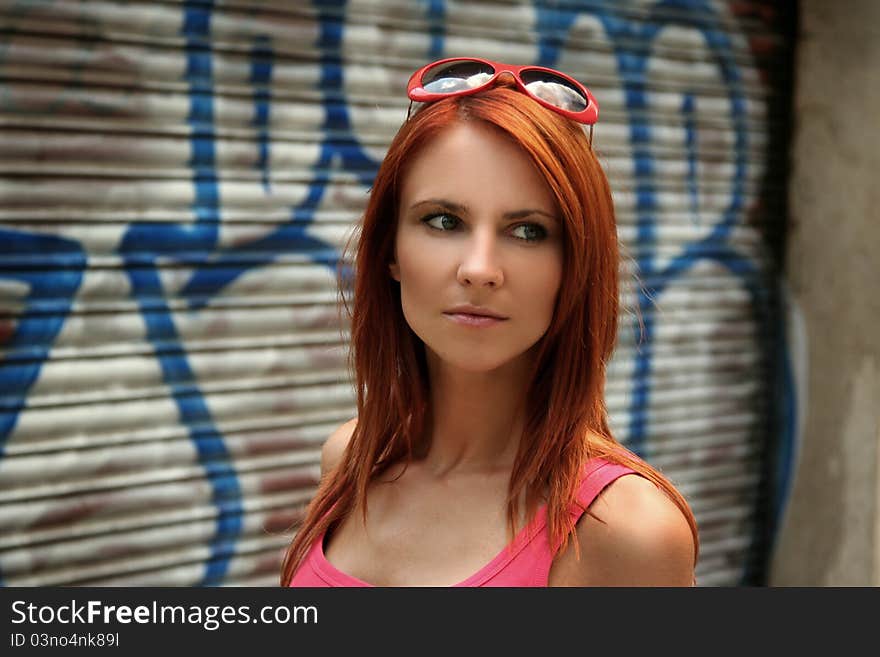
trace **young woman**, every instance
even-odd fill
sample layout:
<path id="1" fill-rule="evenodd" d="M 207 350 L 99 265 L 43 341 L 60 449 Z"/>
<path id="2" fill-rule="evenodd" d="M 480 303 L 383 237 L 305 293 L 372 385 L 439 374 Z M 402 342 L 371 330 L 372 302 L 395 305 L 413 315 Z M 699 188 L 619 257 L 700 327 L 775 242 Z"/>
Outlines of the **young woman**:
<path id="1" fill-rule="evenodd" d="M 692 585 L 698 548 L 697 528 L 688 504 L 662 474 L 614 441 L 603 397 L 606 365 L 615 344 L 618 316 L 618 243 L 610 189 L 591 147 L 592 126 L 598 115 L 595 99 L 581 83 L 548 68 L 510 66 L 478 59 L 459 58 L 426 65 L 410 78 L 409 99 L 425 103 L 399 130 L 378 172 L 360 230 L 356 250 L 351 345 L 359 414 L 329 437 L 322 452 L 322 482 L 286 555 L 280 581 L 292 586 L 529 586 Z"/>

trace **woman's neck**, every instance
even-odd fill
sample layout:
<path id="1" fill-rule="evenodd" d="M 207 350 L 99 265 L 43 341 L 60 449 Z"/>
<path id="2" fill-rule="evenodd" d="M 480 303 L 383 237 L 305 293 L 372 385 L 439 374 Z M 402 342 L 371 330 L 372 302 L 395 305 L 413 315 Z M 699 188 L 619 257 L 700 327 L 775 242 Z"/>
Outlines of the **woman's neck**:
<path id="1" fill-rule="evenodd" d="M 456 472 L 493 471 L 512 468 L 525 422 L 524 403 L 531 373 L 532 359 L 525 355 L 491 372 L 473 372 L 451 367 L 429 352 L 427 357 L 430 380 L 430 411 L 426 418 L 426 449 L 420 459 L 422 465 L 439 478 Z"/>

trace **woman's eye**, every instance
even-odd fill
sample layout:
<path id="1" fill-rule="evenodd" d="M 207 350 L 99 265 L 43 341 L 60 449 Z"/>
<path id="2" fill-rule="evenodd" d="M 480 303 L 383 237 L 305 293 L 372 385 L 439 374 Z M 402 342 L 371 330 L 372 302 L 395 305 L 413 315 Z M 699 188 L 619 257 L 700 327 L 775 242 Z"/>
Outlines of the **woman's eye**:
<path id="1" fill-rule="evenodd" d="M 538 224 L 522 224 L 513 228 L 512 234 L 519 239 L 527 241 L 535 241 L 543 239 L 546 237 L 547 233 L 546 229 L 542 226 Z"/>
<path id="2" fill-rule="evenodd" d="M 436 214 L 425 217 L 422 221 L 431 227 L 438 230 L 447 231 L 455 229 L 458 225 L 459 221 L 456 217 L 446 214 Z"/>

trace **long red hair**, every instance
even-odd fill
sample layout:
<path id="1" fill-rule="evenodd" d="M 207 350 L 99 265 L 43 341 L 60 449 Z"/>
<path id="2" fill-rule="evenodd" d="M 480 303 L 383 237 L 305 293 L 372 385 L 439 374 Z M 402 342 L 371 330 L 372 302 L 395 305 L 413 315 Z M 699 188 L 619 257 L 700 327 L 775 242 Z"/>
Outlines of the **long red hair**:
<path id="1" fill-rule="evenodd" d="M 482 121 L 499 129 L 528 153 L 555 198 L 563 225 L 564 273 L 552 322 L 539 344 L 534 375 L 525 398 L 526 423 L 510 478 L 507 508 L 511 536 L 516 530 L 520 499 L 525 499 L 526 519 L 531 518 L 542 501 L 546 501 L 550 542 L 563 548 L 576 531 L 567 510 L 574 499 L 585 461 L 596 456 L 628 466 L 658 485 L 680 508 L 692 528 L 697 559 L 698 539 L 696 522 L 687 502 L 663 474 L 616 442 L 610 430 L 604 396 L 606 365 L 612 354 L 617 336 L 619 255 L 615 216 L 609 184 L 581 126 L 544 108 L 516 90 L 501 85 L 477 94 L 451 98 L 424 106 L 403 125 L 394 138 L 374 180 L 368 204 L 357 234 L 352 303 L 346 304 L 351 316 L 351 364 L 357 392 L 357 422 L 338 467 L 325 475 L 285 556 L 280 583 L 287 586 L 311 545 L 330 526 L 358 509 L 366 513 L 366 493 L 369 482 L 393 463 L 411 458 L 425 427 L 429 395 L 429 383 L 423 345 L 406 323 L 401 306 L 399 284 L 390 277 L 388 265 L 393 260 L 400 187 L 409 162 L 440 132 L 460 121 Z"/>

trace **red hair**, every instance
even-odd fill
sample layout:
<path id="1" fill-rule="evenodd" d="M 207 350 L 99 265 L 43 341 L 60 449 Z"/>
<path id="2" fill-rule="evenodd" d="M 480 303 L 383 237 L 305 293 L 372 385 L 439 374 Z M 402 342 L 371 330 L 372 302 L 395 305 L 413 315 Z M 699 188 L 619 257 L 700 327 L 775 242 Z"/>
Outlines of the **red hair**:
<path id="1" fill-rule="evenodd" d="M 481 121 L 499 129 L 526 152 L 553 193 L 562 222 L 564 251 L 563 277 L 552 322 L 539 344 L 534 374 L 525 397 L 525 426 L 511 474 L 507 505 L 510 532 L 515 534 L 521 495 L 525 497 L 526 519 L 531 518 L 545 495 L 551 544 L 564 547 L 576 528 L 567 511 L 575 496 L 585 462 L 595 456 L 628 466 L 658 485 L 682 511 L 691 526 L 697 559 L 698 539 L 695 519 L 685 499 L 664 475 L 617 442 L 610 431 L 604 397 L 606 366 L 617 340 L 619 252 L 614 210 L 608 181 L 580 125 L 538 105 L 522 93 L 501 85 L 477 94 L 451 98 L 424 106 L 399 129 L 378 171 L 359 230 L 354 269 L 350 360 L 357 392 L 357 422 L 339 465 L 324 477 L 285 556 L 280 582 L 287 586 L 312 544 L 330 526 L 358 509 L 366 515 L 366 493 L 369 482 L 394 462 L 411 459 L 424 430 L 428 408 L 429 382 L 423 344 L 410 329 L 402 313 L 399 284 L 390 277 L 388 265 L 393 258 L 401 180 L 413 158 L 440 132 L 461 121 Z"/>

